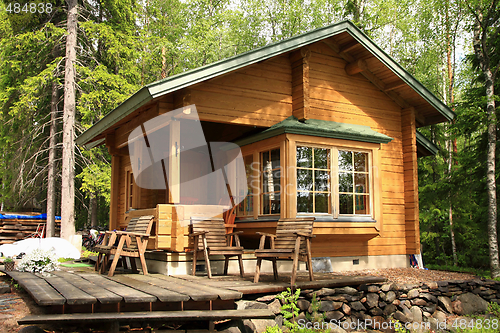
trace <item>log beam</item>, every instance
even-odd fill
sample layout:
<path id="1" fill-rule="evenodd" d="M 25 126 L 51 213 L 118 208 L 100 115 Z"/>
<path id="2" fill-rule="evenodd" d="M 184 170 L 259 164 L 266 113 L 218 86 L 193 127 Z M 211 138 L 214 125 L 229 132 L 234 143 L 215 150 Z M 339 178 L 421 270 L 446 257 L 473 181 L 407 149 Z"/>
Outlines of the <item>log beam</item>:
<path id="1" fill-rule="evenodd" d="M 310 108 L 309 70 L 309 61 L 311 53 L 310 49 L 308 47 L 304 47 L 299 50 L 290 54 L 290 58 L 292 70 L 292 114 L 300 120 L 304 120 L 308 119 Z"/>
<path id="2" fill-rule="evenodd" d="M 366 61 L 362 59 L 349 63 L 345 66 L 345 70 L 348 75 L 354 75 L 364 71 L 368 70 L 368 67 Z"/>

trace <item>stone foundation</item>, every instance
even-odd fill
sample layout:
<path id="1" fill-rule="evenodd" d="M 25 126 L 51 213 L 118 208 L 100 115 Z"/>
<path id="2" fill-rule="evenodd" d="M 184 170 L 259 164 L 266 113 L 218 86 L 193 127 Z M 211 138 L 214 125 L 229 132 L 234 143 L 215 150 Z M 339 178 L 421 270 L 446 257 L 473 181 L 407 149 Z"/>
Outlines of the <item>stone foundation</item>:
<path id="1" fill-rule="evenodd" d="M 333 288 L 324 288 L 317 290 L 301 290 L 300 297 L 297 304 L 301 312 L 296 320 L 300 327 L 332 329 L 332 333 L 357 330 L 393 332 L 396 320 L 411 331 L 425 332 L 429 330 L 440 331 L 457 331 L 460 326 L 470 328 L 479 323 L 471 323 L 472 318 L 460 316 L 474 314 L 483 314 L 487 311 L 489 302 L 500 303 L 500 282 L 489 280 L 433 282 L 420 284 L 379 284 L 361 285 L 356 288 L 351 287 Z M 277 314 L 276 325 L 281 325 L 283 320 L 280 311 L 280 302 L 275 295 L 265 295 L 252 301 L 244 300 L 238 302 L 238 308 L 260 308 L 266 306 Z M 246 321 L 245 325 L 247 330 L 251 329 L 260 332 L 258 321 Z M 500 331 L 500 320 L 491 316 L 482 319 L 483 323 L 488 320 L 491 325 L 498 325 Z M 312 305 L 314 294 L 319 302 L 319 310 L 314 314 Z"/>

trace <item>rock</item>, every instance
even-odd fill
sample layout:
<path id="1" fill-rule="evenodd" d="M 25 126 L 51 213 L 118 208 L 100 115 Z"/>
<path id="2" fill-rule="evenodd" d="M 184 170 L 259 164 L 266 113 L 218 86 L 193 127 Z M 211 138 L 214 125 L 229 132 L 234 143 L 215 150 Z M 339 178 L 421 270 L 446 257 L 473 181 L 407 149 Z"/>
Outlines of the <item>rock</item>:
<path id="1" fill-rule="evenodd" d="M 411 300 L 412 305 L 419 306 L 426 306 L 427 304 L 427 303 L 424 299 L 418 298 Z"/>
<path id="2" fill-rule="evenodd" d="M 434 313 L 436 311 L 437 307 L 437 305 L 435 304 L 428 304 L 428 306 L 422 308 L 422 310 L 430 313 Z"/>
<path id="3" fill-rule="evenodd" d="M 322 299 L 323 300 L 328 301 L 332 301 L 347 302 L 347 300 L 345 296 L 341 295 L 336 295 L 332 296 L 327 296 Z M 348 294 L 347 296 L 349 296 Z"/>
<path id="4" fill-rule="evenodd" d="M 455 313 L 460 315 L 464 313 L 464 309 L 463 309 L 461 301 L 457 300 L 456 300 L 452 302 L 452 309 L 453 313 Z"/>
<path id="5" fill-rule="evenodd" d="M 261 302 L 270 302 L 276 299 L 276 295 L 267 295 L 260 297 L 256 299 L 256 301 Z"/>
<path id="6" fill-rule="evenodd" d="M 438 305 L 447 312 L 451 314 L 453 311 L 452 304 L 450 298 L 449 298 L 445 296 L 438 296 Z"/>
<path id="7" fill-rule="evenodd" d="M 393 301 L 392 304 L 398 306 L 402 305 L 401 304 L 401 301 L 398 299 L 397 299 Z"/>
<path id="8" fill-rule="evenodd" d="M 439 288 L 440 287 L 445 287 L 449 285 L 450 284 L 446 281 L 438 281 L 436 282 Z"/>
<path id="9" fill-rule="evenodd" d="M 342 306 L 342 310 L 344 314 L 349 315 L 351 314 L 351 307 L 345 303 L 343 303 Z"/>
<path id="10" fill-rule="evenodd" d="M 272 327 L 277 326 L 277 324 L 275 320 L 269 319 L 251 319 L 251 322 L 254 324 L 255 328 L 253 332 L 258 333 L 262 333 L 266 331 L 267 327 Z"/>
<path id="11" fill-rule="evenodd" d="M 333 333 L 347 333 L 346 330 L 345 330 L 341 327 L 337 325 L 331 325 L 331 327 L 328 331 L 328 332 Z"/>
<path id="12" fill-rule="evenodd" d="M 409 322 L 408 318 L 400 311 L 397 311 L 393 314 L 393 318 L 403 323 Z"/>
<path id="13" fill-rule="evenodd" d="M 336 289 L 336 293 L 339 294 L 356 295 L 358 294 L 358 291 L 354 288 L 347 286 L 346 287 L 338 288 Z"/>
<path id="14" fill-rule="evenodd" d="M 10 293 L 11 292 L 11 288 L 10 285 L 6 284 L 7 283 L 0 282 L 0 294 Z M 37 326 L 32 326 L 35 327 Z"/>
<path id="15" fill-rule="evenodd" d="M 391 288 L 391 284 L 383 284 L 381 288 L 382 291 L 384 292 L 388 292 Z"/>
<path id="16" fill-rule="evenodd" d="M 430 325 L 430 329 L 433 331 L 446 331 L 448 328 L 448 326 L 446 322 L 439 321 L 436 319 L 432 317 L 428 318 L 428 320 Z"/>
<path id="17" fill-rule="evenodd" d="M 378 306 L 381 308 L 383 308 L 388 304 L 382 301 L 381 300 L 378 304 Z"/>
<path id="18" fill-rule="evenodd" d="M 262 303 L 254 301 L 246 301 L 242 300 L 237 302 L 238 306 L 238 309 L 263 309 L 267 309 L 267 304 Z M 244 307 L 240 308 L 240 303 Z"/>
<path id="19" fill-rule="evenodd" d="M 466 293 L 458 296 L 456 299 L 462 303 L 463 313 L 460 314 L 468 315 L 476 313 L 485 313 L 488 309 L 488 303 L 480 297 L 474 294 L 470 293 Z"/>
<path id="20" fill-rule="evenodd" d="M 368 289 L 367 291 L 370 293 L 378 293 L 380 289 L 380 287 L 376 285 L 370 285 L 369 284 Z"/>
<path id="21" fill-rule="evenodd" d="M 329 311 L 325 313 L 325 320 L 329 322 L 332 320 L 337 321 L 344 317 L 344 313 L 343 313 L 340 311 Z"/>
<path id="22" fill-rule="evenodd" d="M 337 310 L 341 308 L 344 303 L 342 302 L 337 302 L 333 301 L 332 303 L 334 311 L 335 310 Z"/>
<path id="23" fill-rule="evenodd" d="M 378 305 L 379 295 L 374 293 L 368 293 L 366 296 L 366 300 L 365 305 L 369 308 L 373 308 L 377 306 Z"/>
<path id="24" fill-rule="evenodd" d="M 365 307 L 361 302 L 357 301 L 355 302 L 350 303 L 351 310 L 352 309 L 358 311 L 366 311 L 366 309 Z"/>
<path id="25" fill-rule="evenodd" d="M 396 295 L 394 291 L 390 290 L 392 291 L 390 291 L 386 293 L 384 301 L 388 302 L 386 303 L 391 303 L 396 299 Z"/>
<path id="26" fill-rule="evenodd" d="M 391 314 L 397 311 L 397 307 L 391 303 L 384 308 L 383 312 L 386 317 L 390 316 Z"/>
<path id="27" fill-rule="evenodd" d="M 275 314 L 275 315 L 280 313 L 281 311 L 281 304 L 279 300 L 277 299 L 274 300 L 274 301 L 267 305 L 267 308 Z"/>
<path id="28" fill-rule="evenodd" d="M 435 282 L 425 282 L 424 285 L 425 285 L 430 289 L 436 289 L 438 288 L 438 284 Z"/>
<path id="29" fill-rule="evenodd" d="M 298 300 L 297 303 L 298 308 L 302 311 L 304 311 L 308 310 L 311 303 L 307 300 Z"/>
<path id="30" fill-rule="evenodd" d="M 321 303 L 319 309 L 320 312 L 326 312 L 335 310 L 332 301 L 321 301 Z"/>
<path id="31" fill-rule="evenodd" d="M 410 299 L 417 298 L 419 295 L 419 290 L 417 289 L 412 289 L 408 292 L 407 297 Z"/>
<path id="32" fill-rule="evenodd" d="M 383 310 L 377 307 L 373 307 L 375 308 L 370 309 L 370 311 L 369 311 L 371 315 L 376 316 L 382 316 L 383 314 Z"/>
<path id="33" fill-rule="evenodd" d="M 437 299 L 434 295 L 427 293 L 420 293 L 419 297 L 424 299 L 428 302 L 437 303 Z"/>
<path id="34" fill-rule="evenodd" d="M 417 306 L 412 306 L 410 309 L 411 315 L 412 313 L 413 322 L 420 323 L 424 322 L 423 321 L 423 315 L 421 309 Z"/>
<path id="35" fill-rule="evenodd" d="M 367 297 L 364 297 L 360 299 L 361 304 L 362 303 L 365 303 L 367 299 L 365 298 Z"/>
<path id="36" fill-rule="evenodd" d="M 447 318 L 445 313 L 441 311 L 438 310 L 433 313 L 432 317 L 436 319 L 440 322 L 446 322 Z"/>
<path id="37" fill-rule="evenodd" d="M 241 332 L 246 333 L 251 333 L 255 331 L 256 329 L 256 327 L 252 321 L 253 320 L 248 319 L 244 319 L 246 320 L 243 320 L 243 327 L 241 330 Z"/>
<path id="38" fill-rule="evenodd" d="M 368 323 L 371 328 L 378 331 L 382 330 L 383 327 L 388 327 L 388 321 L 383 318 L 384 317 L 378 316 L 374 316 L 371 323 Z"/>
<path id="39" fill-rule="evenodd" d="M 316 296 L 330 296 L 335 294 L 336 292 L 336 290 L 335 289 L 327 288 L 323 288 L 317 291 L 316 292 Z M 312 298 L 312 294 L 311 292 L 311 296 Z"/>
<path id="40" fill-rule="evenodd" d="M 409 300 L 405 300 L 407 301 L 404 301 L 402 305 L 403 305 L 407 308 L 410 309 L 412 305 L 410 301 Z"/>
<path id="41" fill-rule="evenodd" d="M 403 306 L 403 310 L 402 312 L 408 320 L 408 322 L 412 322 L 414 321 L 412 313 L 406 306 L 404 308 Z"/>

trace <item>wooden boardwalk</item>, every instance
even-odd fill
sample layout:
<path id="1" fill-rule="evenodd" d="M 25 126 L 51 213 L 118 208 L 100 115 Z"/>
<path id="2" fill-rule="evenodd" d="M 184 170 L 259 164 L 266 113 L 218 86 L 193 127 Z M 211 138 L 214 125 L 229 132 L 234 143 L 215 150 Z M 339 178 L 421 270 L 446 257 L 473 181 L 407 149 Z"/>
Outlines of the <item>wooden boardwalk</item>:
<path id="1" fill-rule="evenodd" d="M 117 274 L 113 277 L 109 277 L 90 272 L 78 272 L 56 271 L 44 276 L 25 272 L 5 272 L 30 294 L 38 305 L 52 307 L 52 313 L 91 312 L 115 312 L 126 311 L 127 305 L 137 311 L 138 307 L 142 307 L 145 311 L 166 310 L 205 309 L 223 309 L 234 308 L 234 301 L 242 298 L 247 294 L 278 293 L 290 287 L 289 276 L 284 276 L 281 281 L 273 281 L 271 276 L 263 276 L 262 282 L 252 283 L 253 276 L 249 275 L 244 278 L 237 276 L 222 276 L 211 279 L 198 276 L 167 276 L 159 274 Z M 325 287 L 355 286 L 365 283 L 382 282 L 386 279 L 371 276 L 351 277 L 328 274 L 315 274 L 317 281 L 307 281 L 306 276 L 300 276 L 295 287 L 303 289 L 318 289 Z"/>

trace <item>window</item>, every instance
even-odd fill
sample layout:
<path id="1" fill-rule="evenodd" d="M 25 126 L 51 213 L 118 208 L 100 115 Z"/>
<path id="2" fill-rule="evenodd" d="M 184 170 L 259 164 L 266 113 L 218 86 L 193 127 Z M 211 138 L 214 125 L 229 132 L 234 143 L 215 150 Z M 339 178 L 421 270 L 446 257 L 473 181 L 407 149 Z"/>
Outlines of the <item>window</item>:
<path id="1" fill-rule="evenodd" d="M 125 193 L 126 191 L 125 198 L 125 211 L 129 211 L 131 208 L 135 208 L 133 206 L 134 186 L 134 182 L 132 170 L 130 167 L 125 169 Z"/>
<path id="2" fill-rule="evenodd" d="M 333 147 L 329 148 L 321 147 L 297 146 L 296 156 L 297 162 L 297 213 L 322 214 L 333 214 L 336 219 L 340 215 L 362 216 L 371 215 L 371 186 L 370 163 L 371 153 L 367 151 L 359 151 Z"/>
<path id="3" fill-rule="evenodd" d="M 246 174 L 246 182 L 247 186 L 244 188 L 238 188 L 235 198 L 237 202 L 241 201 L 237 208 L 237 216 L 249 216 L 253 215 L 253 194 L 252 190 L 253 170 L 252 166 L 253 164 L 253 157 L 254 156 L 250 155 L 243 158 Z"/>
<path id="4" fill-rule="evenodd" d="M 370 196 L 368 154 L 369 153 L 342 150 L 338 150 L 338 181 L 339 185 L 338 189 L 339 197 L 339 214 L 355 214 L 366 215 L 370 214 Z"/>
<path id="5" fill-rule="evenodd" d="M 330 196 L 330 149 L 305 147 L 297 147 L 297 212 L 302 213 L 331 213 Z"/>
<path id="6" fill-rule="evenodd" d="M 261 182 L 262 186 L 261 193 L 261 214 L 265 215 L 272 214 L 280 214 L 281 202 L 281 181 L 280 177 L 281 173 L 280 158 L 280 148 L 261 152 L 261 176 L 262 174 Z"/>

